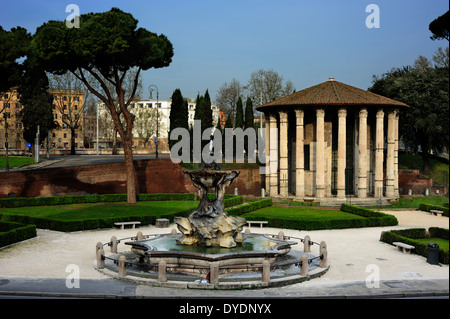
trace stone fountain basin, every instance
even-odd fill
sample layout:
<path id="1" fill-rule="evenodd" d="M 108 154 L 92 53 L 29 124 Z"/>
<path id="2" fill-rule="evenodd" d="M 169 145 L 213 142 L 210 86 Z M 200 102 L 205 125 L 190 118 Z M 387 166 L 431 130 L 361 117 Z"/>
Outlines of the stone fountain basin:
<path id="1" fill-rule="evenodd" d="M 240 172 L 228 170 L 186 170 L 182 173 L 189 175 L 192 181 L 207 188 L 211 188 L 215 187 L 222 178 L 231 174 L 235 173 L 237 178 Z"/>
<path id="2" fill-rule="evenodd" d="M 197 273 L 201 272 L 201 268 L 209 268 L 212 263 L 218 263 L 219 268 L 227 267 L 229 272 L 247 270 L 253 267 L 261 267 L 264 260 L 268 260 L 271 264 L 275 262 L 278 256 L 282 256 L 290 252 L 292 246 L 298 242 L 277 240 L 261 234 L 243 234 L 243 241 L 242 246 L 231 248 L 192 246 L 176 244 L 176 240 L 182 237 L 181 233 L 175 235 L 159 235 L 154 238 L 140 241 L 131 241 L 124 244 L 132 246 L 131 251 L 151 264 L 157 264 L 163 260 L 167 263 L 167 267 L 175 267 L 180 272 Z M 246 250 L 250 246 L 254 250 Z"/>

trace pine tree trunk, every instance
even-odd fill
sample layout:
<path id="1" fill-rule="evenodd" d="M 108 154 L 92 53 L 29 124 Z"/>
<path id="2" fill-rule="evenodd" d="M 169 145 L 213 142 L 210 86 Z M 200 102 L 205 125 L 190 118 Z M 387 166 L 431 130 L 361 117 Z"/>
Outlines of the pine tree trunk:
<path id="1" fill-rule="evenodd" d="M 127 204 L 136 204 L 136 174 L 133 162 L 132 145 L 132 141 L 127 139 L 127 140 L 123 142 L 123 146 L 125 159 L 125 167 L 127 178 Z"/>

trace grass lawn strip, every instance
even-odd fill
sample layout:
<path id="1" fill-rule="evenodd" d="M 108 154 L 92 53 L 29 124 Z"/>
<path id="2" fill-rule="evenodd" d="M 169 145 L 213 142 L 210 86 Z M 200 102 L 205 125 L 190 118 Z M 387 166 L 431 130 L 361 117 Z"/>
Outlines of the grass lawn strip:
<path id="1" fill-rule="evenodd" d="M 158 218 L 162 216 L 192 209 L 195 210 L 199 203 L 195 201 L 149 201 L 147 202 L 139 202 L 134 205 L 130 205 L 123 203 L 100 203 L 78 204 L 50 206 L 45 206 L 25 207 L 9 209 L 2 209 L 1 213 L 5 215 L 19 215 L 33 217 L 54 219 L 55 220 L 73 220 L 103 218 L 113 217 L 142 216 L 154 216 Z"/>
<path id="2" fill-rule="evenodd" d="M 443 239 L 444 238 L 431 237 L 433 238 L 414 239 L 414 241 L 416 241 L 422 244 L 427 245 L 429 244 L 427 243 L 433 242 L 439 245 L 439 248 L 447 252 L 449 252 L 449 240 Z"/>
<path id="3" fill-rule="evenodd" d="M 305 208 L 297 209 L 298 208 L 272 206 L 260 209 L 256 211 L 245 214 L 242 217 L 255 220 L 258 218 L 266 218 L 268 219 L 281 218 L 289 220 L 295 220 L 314 221 L 325 220 L 360 219 L 364 219 L 364 217 L 358 216 L 353 214 L 347 213 L 341 211 L 333 210 L 309 209 Z"/>

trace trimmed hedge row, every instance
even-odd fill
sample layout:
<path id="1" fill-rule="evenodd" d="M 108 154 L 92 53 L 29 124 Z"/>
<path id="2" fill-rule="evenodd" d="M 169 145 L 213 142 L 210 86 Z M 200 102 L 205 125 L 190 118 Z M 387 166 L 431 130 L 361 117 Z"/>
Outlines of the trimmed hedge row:
<path id="1" fill-rule="evenodd" d="M 36 230 L 36 225 L 25 225 L 18 223 L 0 221 L 0 247 L 2 247 L 34 237 L 37 235 Z"/>
<path id="2" fill-rule="evenodd" d="M 251 212 L 258 209 L 270 206 L 272 206 L 272 199 L 270 198 L 265 198 L 267 199 L 262 199 L 235 207 L 230 208 L 225 210 L 228 214 L 238 216 L 247 213 Z"/>
<path id="3" fill-rule="evenodd" d="M 449 217 L 449 208 L 447 207 L 435 205 L 429 204 L 422 204 L 424 203 L 420 204 L 418 209 L 424 211 L 430 212 L 432 210 L 438 210 L 443 211 L 443 216 L 445 216 Z"/>
<path id="4" fill-rule="evenodd" d="M 131 215 L 125 216 L 91 219 L 69 220 L 59 220 L 19 215 L 3 215 L 2 219 L 9 222 L 13 222 L 25 224 L 32 224 L 41 229 L 48 229 L 57 231 L 68 232 L 97 229 L 102 228 L 113 228 L 115 222 L 140 221 L 142 225 L 146 225 L 155 224 L 157 217 L 149 215 L 147 216 L 135 216 Z M 172 221 L 175 216 L 187 217 L 193 210 L 187 210 L 185 211 L 177 212 L 173 214 L 162 215 L 157 218 L 166 218 Z"/>
<path id="5" fill-rule="evenodd" d="M 368 227 L 391 226 L 397 225 L 398 221 L 394 216 L 386 214 L 375 212 L 368 209 L 358 207 L 345 204 L 344 203 L 340 210 L 342 211 L 365 217 L 360 219 L 328 220 L 317 220 L 313 221 L 275 218 L 262 217 L 257 219 L 268 221 L 270 227 L 301 230 L 312 230 L 335 229 L 357 228 Z"/>
<path id="6" fill-rule="evenodd" d="M 12 208 L 32 206 L 44 206 L 63 205 L 85 203 L 110 202 L 127 202 L 127 194 L 102 194 L 98 195 L 94 194 L 92 195 L 70 195 L 60 196 L 38 197 L 30 197 L 8 198 L 0 199 L 0 208 Z M 195 200 L 195 194 L 191 193 L 155 193 L 153 194 L 140 194 L 136 197 L 138 201 L 167 201 L 172 200 L 176 201 L 191 200 Z"/>
<path id="7" fill-rule="evenodd" d="M 431 227 L 428 231 L 429 235 L 428 237 L 426 229 L 420 228 L 415 228 L 400 230 L 394 230 L 382 232 L 380 237 L 380 241 L 387 243 L 392 245 L 393 242 L 399 241 L 410 245 L 415 246 L 415 253 L 422 256 L 427 257 L 427 245 L 413 239 L 420 239 L 432 237 L 447 239 L 449 238 L 449 230 L 435 227 Z M 439 253 L 439 262 L 445 264 L 449 264 L 449 253 L 440 248 Z"/>
<path id="8" fill-rule="evenodd" d="M 192 209 L 171 214 L 162 215 L 158 217 L 150 215 L 146 216 L 133 216 L 133 215 L 92 219 L 66 220 L 60 220 L 19 215 L 3 215 L 2 220 L 24 224 L 32 224 L 41 229 L 47 229 L 66 232 L 97 229 L 102 228 L 113 228 L 115 222 L 140 221 L 142 225 L 146 225 L 155 224 L 157 218 L 168 218 L 172 223 L 174 216 L 187 217 L 192 213 Z M 50 197 L 26 198 L 10 198 L 17 201 L 11 201 L 8 199 L 4 202 L 10 205 L 23 204 L 54 203 L 52 205 L 78 203 L 113 202 L 121 202 L 126 201 L 126 194 L 108 194 L 106 195 L 90 195 L 72 196 Z M 138 195 L 138 201 L 184 201 L 195 200 L 195 194 L 191 193 L 172 193 L 162 194 L 142 194 Z M 224 198 L 224 208 L 241 204 L 244 199 L 240 196 L 226 194 Z M 210 199 L 214 199 L 214 194 L 207 194 Z M 15 208 L 21 206 L 11 206 Z"/>
<path id="9" fill-rule="evenodd" d="M 31 197 L 27 198 L 23 197 L 17 198 L 8 198 L 0 199 L 0 208 L 12 208 L 34 206 L 44 206 L 63 205 L 83 203 L 112 202 L 127 202 L 127 194 L 105 194 L 97 195 L 70 195 L 60 196 L 38 197 Z M 195 200 L 195 193 L 152 193 L 150 194 L 141 194 L 137 195 L 137 201 L 186 201 Z M 240 205 L 243 201 L 241 196 L 226 194 L 224 198 L 224 206 L 226 201 L 229 206 Z M 208 198 L 212 199 L 216 196 L 213 194 L 208 194 Z"/>
<path id="10" fill-rule="evenodd" d="M 398 221 L 395 216 L 379 212 L 374 211 L 369 209 L 350 205 L 342 203 L 341 206 L 341 211 L 365 217 L 364 222 L 366 225 L 361 227 L 370 227 L 389 226 L 393 226 L 398 225 Z"/>

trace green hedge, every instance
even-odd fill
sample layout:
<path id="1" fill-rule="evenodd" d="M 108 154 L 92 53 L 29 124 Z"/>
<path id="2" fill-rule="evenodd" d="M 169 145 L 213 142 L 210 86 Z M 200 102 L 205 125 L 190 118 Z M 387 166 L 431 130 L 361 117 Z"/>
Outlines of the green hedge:
<path id="1" fill-rule="evenodd" d="M 43 206 L 64 205 L 82 203 L 113 202 L 127 202 L 127 194 L 102 194 L 100 195 L 70 195 L 60 196 L 38 197 L 30 197 L 10 198 L 0 199 L 0 208 L 11 208 L 33 206 Z M 152 194 L 140 194 L 136 197 L 138 201 L 157 201 L 180 200 L 194 200 L 196 196 L 192 193 L 170 193 L 166 194 L 160 193 L 156 193 Z"/>
<path id="2" fill-rule="evenodd" d="M 3 215 L 3 220 L 7 220 L 8 222 L 12 222 L 26 224 L 32 224 L 41 229 L 48 229 L 57 231 L 68 232 L 87 230 L 106 228 L 113 228 L 115 222 L 140 221 L 142 225 L 146 225 L 155 224 L 156 220 L 156 216 L 132 216 L 134 215 L 115 217 L 109 217 L 93 219 L 67 220 L 58 220 L 19 215 Z M 175 216 L 188 217 L 192 210 L 185 210 L 187 211 L 177 212 L 172 214 L 162 215 L 157 218 L 166 218 L 172 221 Z"/>
<path id="3" fill-rule="evenodd" d="M 381 241 L 392 245 L 392 243 L 397 241 L 405 243 L 410 245 L 415 246 L 415 253 L 422 256 L 427 257 L 427 245 L 413 239 L 420 239 L 427 238 L 427 233 L 426 229 L 420 228 L 413 228 L 409 229 L 399 230 L 386 231 L 381 233 L 380 240 Z M 428 232 L 429 232 L 430 237 L 436 237 L 445 239 L 449 239 L 449 230 L 435 227 L 431 227 Z M 441 249 L 439 251 L 439 262 L 445 264 L 449 264 L 449 252 Z"/>
<path id="4" fill-rule="evenodd" d="M 66 232 L 97 229 L 102 228 L 113 228 L 115 222 L 140 221 L 142 225 L 156 224 L 156 216 L 132 216 L 134 215 L 115 217 L 109 217 L 94 219 L 64 220 L 66 221 L 21 215 L 3 215 L 2 219 L 6 221 L 24 224 L 32 224 L 41 229 L 47 229 Z M 4 207 L 16 207 L 46 205 L 55 205 L 79 203 L 114 202 L 122 202 L 126 201 L 126 194 L 106 194 L 104 195 L 91 195 L 71 196 L 49 197 L 23 198 L 10 198 L 2 200 Z M 184 201 L 195 200 L 195 194 L 191 193 L 157 193 L 153 194 L 142 194 L 138 195 L 138 201 Z M 244 199 L 240 196 L 230 195 L 226 194 L 224 198 L 224 207 L 229 207 L 241 204 Z M 172 223 L 174 216 L 187 217 L 192 213 L 192 209 L 180 212 L 160 216 L 157 218 L 168 218 Z M 210 199 L 214 199 L 214 194 L 207 194 Z"/>
<path id="5" fill-rule="evenodd" d="M 427 204 L 420 204 L 419 206 L 419 210 L 430 212 L 432 210 L 438 210 L 443 211 L 443 216 L 445 216 L 449 217 L 449 208 L 447 207 L 435 205 Z"/>
<path id="6" fill-rule="evenodd" d="M 367 217 L 361 221 L 366 225 L 361 227 L 367 227 L 388 226 L 393 226 L 398 225 L 398 221 L 396 217 L 392 215 L 374 211 L 366 208 L 359 207 L 346 204 L 343 203 L 340 210 L 344 212 L 350 213 L 364 217 Z"/>
<path id="7" fill-rule="evenodd" d="M 390 226 L 397 225 L 398 221 L 394 216 L 376 212 L 367 209 L 349 205 L 343 204 L 341 211 L 365 217 L 366 218 L 350 219 L 340 219 L 334 220 L 334 219 L 312 220 L 314 221 L 277 218 L 258 217 L 258 220 L 263 220 L 268 221 L 270 227 L 279 228 L 303 230 L 312 230 L 335 229 L 357 228 L 368 227 Z"/>
<path id="8" fill-rule="evenodd" d="M 36 225 L 26 225 L 18 223 L 0 221 L 0 247 L 2 247 L 34 237 L 37 235 L 36 230 Z"/>
<path id="9" fill-rule="evenodd" d="M 267 199 L 262 199 L 235 207 L 230 208 L 225 210 L 228 214 L 237 216 L 262 208 L 270 206 L 272 206 L 272 199 L 270 198 L 265 198 Z"/>
<path id="10" fill-rule="evenodd" d="M 127 194 L 102 194 L 100 195 L 70 195 L 60 196 L 38 197 L 31 197 L 27 198 L 23 197 L 17 198 L 8 198 L 0 199 L 0 208 L 12 208 L 32 206 L 43 206 L 64 205 L 82 203 L 113 202 L 127 202 Z M 195 200 L 195 193 L 153 193 L 151 194 L 141 194 L 137 195 L 137 201 L 184 201 Z M 224 205 L 234 206 L 242 203 L 243 201 L 242 197 L 240 196 L 226 194 L 224 200 Z M 210 199 L 214 198 L 214 194 L 207 194 Z"/>

